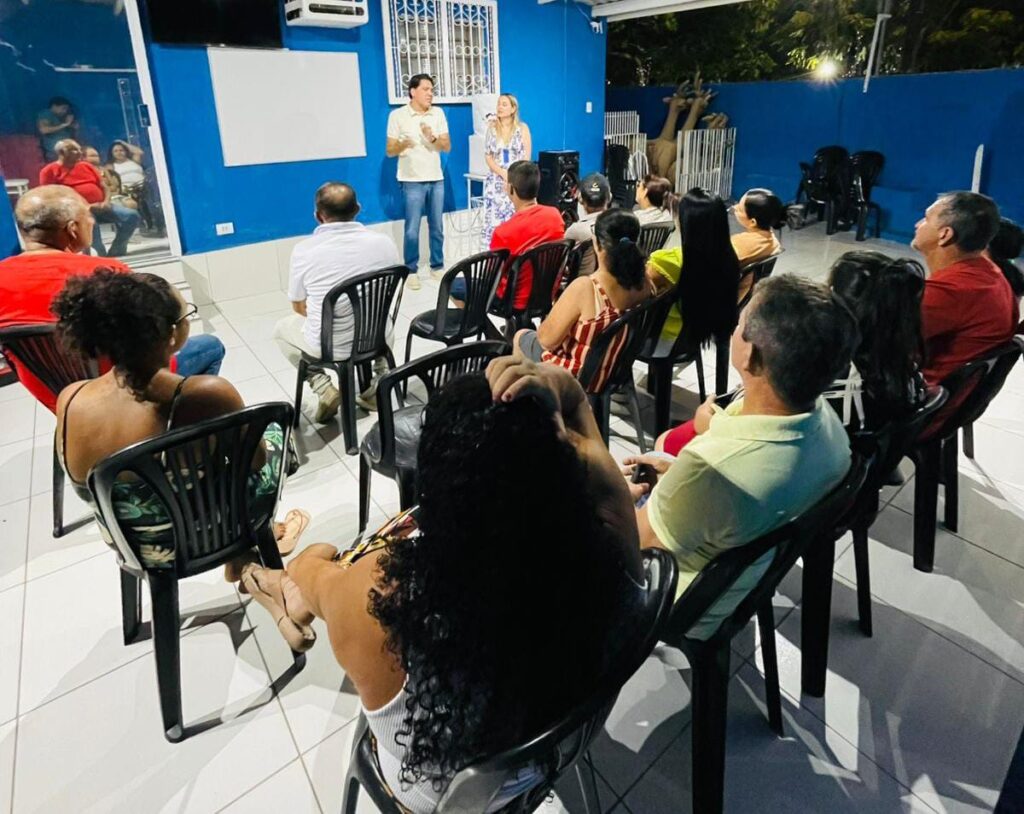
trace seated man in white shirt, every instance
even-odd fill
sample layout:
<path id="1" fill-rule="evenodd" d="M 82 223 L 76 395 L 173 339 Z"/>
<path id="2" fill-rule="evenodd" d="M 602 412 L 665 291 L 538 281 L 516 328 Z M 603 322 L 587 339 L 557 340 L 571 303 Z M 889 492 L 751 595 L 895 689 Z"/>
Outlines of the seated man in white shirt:
<path id="1" fill-rule="evenodd" d="M 286 358 L 297 368 L 303 353 L 317 358 L 321 356 L 320 332 L 323 300 L 329 291 L 344 280 L 363 273 L 401 264 L 397 249 L 388 236 L 370 230 L 354 220 L 360 209 L 354 189 L 341 182 L 327 182 L 318 189 L 315 198 L 315 216 L 319 224 L 312 236 L 296 245 L 291 256 L 288 293 L 295 314 L 281 319 L 275 327 L 274 337 Z M 319 370 L 311 370 L 306 378 L 319 400 L 315 421 L 328 422 L 338 411 L 341 396 L 327 374 Z M 336 359 L 344 359 L 351 351 L 354 327 L 351 305 L 345 297 L 338 302 L 334 323 L 334 350 Z M 371 384 L 370 389 L 356 397 L 357 405 L 368 410 L 376 409 L 374 398 L 375 385 Z"/>

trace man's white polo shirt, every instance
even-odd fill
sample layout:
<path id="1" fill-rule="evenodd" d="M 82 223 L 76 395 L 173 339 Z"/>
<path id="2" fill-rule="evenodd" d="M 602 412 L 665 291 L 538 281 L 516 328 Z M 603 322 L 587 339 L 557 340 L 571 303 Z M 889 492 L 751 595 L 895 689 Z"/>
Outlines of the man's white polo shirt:
<path id="1" fill-rule="evenodd" d="M 332 288 L 346 279 L 363 273 L 401 264 L 397 248 L 391 239 L 384 234 L 367 229 L 362 223 L 351 221 L 321 224 L 310 237 L 296 245 L 291 256 L 288 295 L 292 302 L 305 300 L 307 314 L 303 330 L 304 338 L 312 348 L 319 349 L 323 299 Z M 347 296 L 339 300 L 334 323 L 334 358 L 345 358 L 351 353 L 354 325 L 352 310 Z"/>
<path id="2" fill-rule="evenodd" d="M 415 111 L 410 103 L 390 112 L 387 127 L 387 138 L 398 140 L 405 136 L 411 138 L 414 144 L 399 154 L 397 176 L 398 181 L 425 182 L 438 181 L 443 179 L 440 157 L 435 145 L 425 138 L 421 130 L 421 125 L 425 124 L 430 127 L 434 135 L 439 137 L 448 133 L 448 127 L 445 115 L 442 109 L 434 105 L 424 112 Z"/>

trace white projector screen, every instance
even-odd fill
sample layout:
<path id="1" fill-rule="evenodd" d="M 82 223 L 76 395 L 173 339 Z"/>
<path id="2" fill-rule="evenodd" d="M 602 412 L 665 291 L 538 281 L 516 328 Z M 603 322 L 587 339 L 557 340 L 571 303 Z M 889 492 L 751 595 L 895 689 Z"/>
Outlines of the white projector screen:
<path id="1" fill-rule="evenodd" d="M 208 55 L 225 166 L 236 166 L 366 156 L 358 56 L 354 53 L 216 48 L 208 48 Z"/>

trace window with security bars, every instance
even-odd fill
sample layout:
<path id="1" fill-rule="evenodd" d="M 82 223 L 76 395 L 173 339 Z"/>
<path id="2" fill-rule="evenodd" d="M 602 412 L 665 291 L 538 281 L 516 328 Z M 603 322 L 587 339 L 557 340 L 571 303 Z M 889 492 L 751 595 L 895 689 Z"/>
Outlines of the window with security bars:
<path id="1" fill-rule="evenodd" d="M 408 82 L 414 74 L 425 73 L 434 77 L 436 103 L 468 103 L 475 94 L 498 94 L 500 87 L 496 1 L 492 0 L 383 0 L 382 5 L 390 103 L 401 104 L 408 100 Z"/>

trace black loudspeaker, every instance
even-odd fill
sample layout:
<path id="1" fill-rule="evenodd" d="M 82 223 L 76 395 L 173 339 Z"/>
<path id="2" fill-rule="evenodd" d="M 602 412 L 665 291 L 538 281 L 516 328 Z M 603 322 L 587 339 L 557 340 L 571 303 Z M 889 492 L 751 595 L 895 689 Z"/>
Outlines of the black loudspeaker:
<path id="1" fill-rule="evenodd" d="M 541 172 L 541 180 L 538 198 L 539 203 L 557 207 L 560 211 L 567 226 L 577 220 L 577 203 L 579 179 L 579 151 L 563 151 L 540 151 L 538 161 Z"/>
<path id="2" fill-rule="evenodd" d="M 636 204 L 636 190 L 637 182 L 627 178 L 630 155 L 627 146 L 615 144 L 607 144 L 605 150 L 605 174 L 608 179 L 613 201 L 616 206 L 631 210 Z"/>

